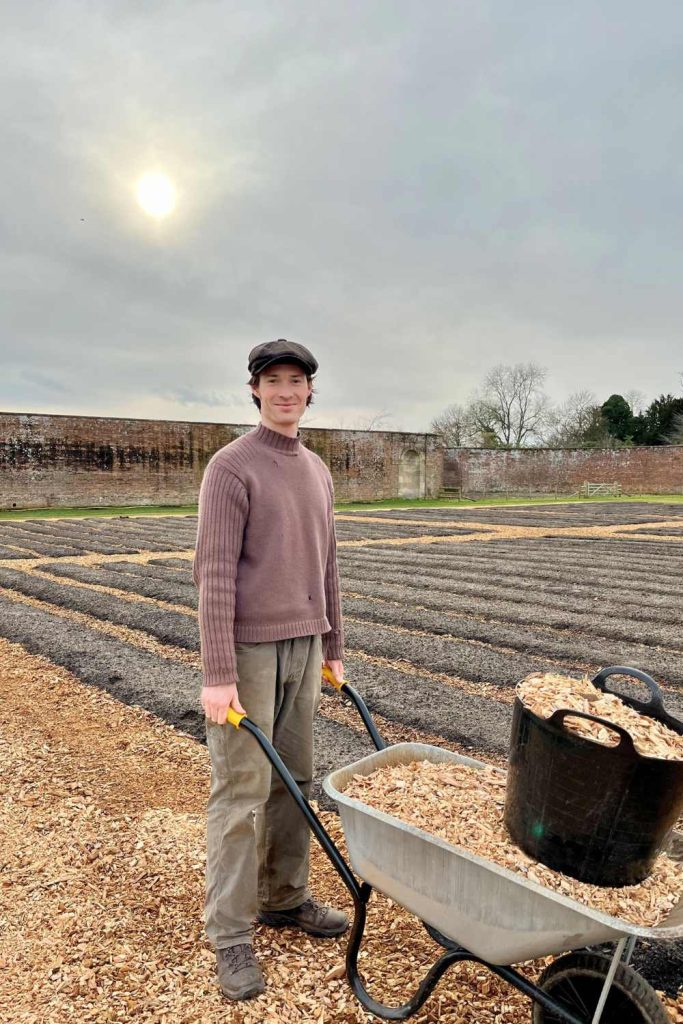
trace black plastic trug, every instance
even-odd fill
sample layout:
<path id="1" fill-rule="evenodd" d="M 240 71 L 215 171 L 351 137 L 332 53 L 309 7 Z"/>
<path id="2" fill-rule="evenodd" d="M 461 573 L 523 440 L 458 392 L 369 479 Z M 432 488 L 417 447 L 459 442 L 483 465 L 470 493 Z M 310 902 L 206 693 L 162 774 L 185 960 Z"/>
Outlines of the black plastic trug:
<path id="1" fill-rule="evenodd" d="M 609 722 L 583 713 L 561 710 L 545 720 L 533 713 L 516 697 L 514 702 L 505 811 L 505 823 L 514 841 L 530 856 L 549 867 L 588 883 L 605 886 L 621 886 L 638 883 L 650 874 L 655 859 L 683 809 L 683 762 L 640 756 L 627 732 Z M 603 670 L 593 681 L 604 690 L 608 676 L 627 673 L 646 682 L 653 696 L 649 704 L 622 697 L 623 701 L 641 712 L 664 721 L 672 729 L 683 736 L 683 724 L 664 711 L 658 686 L 642 672 L 623 667 Z M 600 722 L 620 737 L 617 746 L 605 746 L 568 731 L 563 723 L 566 717 L 581 717 Z"/>

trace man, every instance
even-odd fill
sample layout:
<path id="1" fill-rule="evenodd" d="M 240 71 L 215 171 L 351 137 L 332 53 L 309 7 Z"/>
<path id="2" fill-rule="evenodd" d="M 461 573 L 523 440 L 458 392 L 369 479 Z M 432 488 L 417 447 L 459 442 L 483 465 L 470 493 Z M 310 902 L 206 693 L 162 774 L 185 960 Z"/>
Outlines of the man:
<path id="1" fill-rule="evenodd" d="M 305 795 L 309 794 L 313 764 L 313 720 L 319 703 L 322 666 L 327 665 L 338 680 L 343 679 L 343 642 L 333 514 L 333 485 L 328 469 L 319 457 L 301 445 L 298 424 L 311 399 L 318 363 L 306 347 L 282 339 L 257 346 L 248 356 L 252 397 L 260 412 L 260 426 L 215 452 L 206 469 L 200 490 L 198 536 L 192 576 L 198 588 L 203 680 L 201 700 L 206 716 L 207 741 L 212 767 L 207 829 L 206 932 L 216 950 L 219 984 L 229 999 L 245 999 L 264 991 L 264 978 L 252 948 L 252 919 L 276 927 L 293 926 L 319 937 L 339 936 L 349 927 L 346 913 L 318 904 L 308 889 L 310 833 L 306 822 L 252 736 L 225 723 L 229 707 L 247 713 L 271 740 Z"/>

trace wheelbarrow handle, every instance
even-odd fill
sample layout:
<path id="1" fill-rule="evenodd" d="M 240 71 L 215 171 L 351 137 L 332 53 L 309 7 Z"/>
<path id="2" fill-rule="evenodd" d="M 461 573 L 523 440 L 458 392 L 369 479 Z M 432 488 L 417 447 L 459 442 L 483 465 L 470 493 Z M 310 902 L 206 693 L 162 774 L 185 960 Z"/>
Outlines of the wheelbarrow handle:
<path id="1" fill-rule="evenodd" d="M 337 680 L 327 665 L 322 668 L 322 679 L 342 693 L 347 695 L 354 704 L 377 750 L 383 750 L 387 745 L 380 735 L 365 703 L 358 692 L 347 682 Z"/>
<path id="2" fill-rule="evenodd" d="M 322 678 L 340 692 L 348 696 L 354 704 L 377 750 L 383 750 L 387 745 L 380 735 L 365 703 L 358 692 L 345 681 L 338 681 L 329 668 L 325 666 L 322 670 Z M 246 716 L 230 707 L 227 713 L 227 722 L 238 729 L 241 722 Z"/>
<path id="3" fill-rule="evenodd" d="M 325 852 L 355 901 L 360 898 L 360 886 L 334 842 L 277 752 L 262 730 L 244 714 L 238 713 L 231 707 L 227 714 L 227 722 L 237 729 L 244 729 L 253 735 L 273 768 L 278 774 Z"/>
<path id="4" fill-rule="evenodd" d="M 243 719 L 246 718 L 246 714 L 237 712 L 233 707 L 229 707 L 227 714 L 227 723 L 238 729 Z"/>
<path id="5" fill-rule="evenodd" d="M 329 666 L 325 665 L 322 669 L 322 679 L 341 692 L 347 684 L 343 680 L 341 681 L 336 678 Z"/>

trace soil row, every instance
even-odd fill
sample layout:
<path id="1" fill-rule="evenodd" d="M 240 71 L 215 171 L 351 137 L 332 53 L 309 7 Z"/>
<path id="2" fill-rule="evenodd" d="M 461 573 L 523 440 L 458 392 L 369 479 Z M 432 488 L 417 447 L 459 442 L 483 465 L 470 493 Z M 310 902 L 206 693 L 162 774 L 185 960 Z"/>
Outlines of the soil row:
<path id="1" fill-rule="evenodd" d="M 600 667 L 608 663 L 625 662 L 644 669 L 675 685 L 683 683 L 680 652 L 680 628 L 675 626 L 668 630 L 624 617 L 622 608 L 619 615 L 596 614 L 596 606 L 584 603 L 584 612 L 576 599 L 567 608 L 551 594 L 544 604 L 529 593 L 528 599 L 501 600 L 498 592 L 489 587 L 457 581 L 452 585 L 433 578 L 378 572 L 376 576 L 359 573 L 343 580 L 344 589 L 384 599 L 387 604 L 344 597 L 344 614 L 433 633 L 532 653 L 554 659 Z M 161 640 L 198 650 L 197 622 L 169 610 L 156 608 L 148 602 L 135 603 L 83 588 L 68 588 L 29 574 L 0 570 L 0 581 L 34 597 L 149 632 Z M 178 580 L 157 579 L 160 568 L 131 564 L 128 572 L 74 565 L 44 566 L 54 575 L 106 586 L 197 609 L 197 593 L 189 572 L 177 572 Z M 670 654 L 660 648 L 672 647 Z"/>
<path id="2" fill-rule="evenodd" d="M 456 574 L 461 568 L 477 568 L 487 575 L 491 573 L 515 578 L 520 577 L 533 583 L 537 579 L 556 579 L 565 581 L 612 585 L 620 582 L 630 589 L 645 574 L 652 576 L 652 587 L 675 588 L 683 566 L 679 559 L 667 559 L 665 565 L 634 559 L 611 560 L 608 555 L 586 549 L 556 557 L 549 553 L 515 551 L 472 544 L 445 547 L 430 545 L 428 551 L 412 547 L 340 549 L 339 555 L 340 563 L 391 565 L 398 569 L 402 566 L 420 566 L 423 571 L 433 569 L 437 571 Z"/>
<path id="3" fill-rule="evenodd" d="M 140 630 L 168 644 L 191 650 L 199 650 L 199 630 L 196 618 L 188 610 L 188 615 L 164 609 L 151 602 L 127 600 L 88 588 L 67 586 L 57 581 L 53 582 L 34 575 L 0 567 L 0 587 L 6 587 L 19 593 L 71 610 L 91 615 L 95 618 L 118 625 Z M 0 634 L 4 627 L 0 622 Z"/>
<path id="4" fill-rule="evenodd" d="M 394 573 L 377 567 L 341 576 L 345 589 L 353 589 L 357 583 L 368 584 L 365 593 L 372 595 L 374 586 L 392 584 L 406 588 L 408 600 L 423 605 L 423 594 L 437 592 L 446 596 L 447 605 L 459 612 L 464 611 L 505 621 L 510 612 L 509 620 L 550 625 L 557 628 L 585 630 L 593 634 L 623 638 L 641 636 L 646 644 L 670 647 L 680 651 L 683 645 L 681 609 L 673 607 L 647 608 L 637 604 L 623 605 L 616 594 L 576 595 L 568 588 L 564 596 L 545 592 L 541 586 L 536 592 L 522 591 L 516 594 L 512 588 L 489 586 L 485 575 L 479 583 L 423 575 Z"/>
<path id="5" fill-rule="evenodd" d="M 495 685 L 510 686 L 529 672 L 543 669 L 548 663 L 539 658 L 529 659 L 488 650 L 480 645 L 454 641 L 450 638 L 435 636 L 421 637 L 400 629 L 391 631 L 374 624 L 370 628 L 352 623 L 346 623 L 347 646 L 375 655 L 403 660 L 432 672 L 445 673 L 470 680 L 489 682 Z M 135 602 L 83 587 L 70 587 L 29 574 L 0 568 L 0 585 L 64 608 L 89 614 L 99 619 L 142 631 L 166 643 L 199 652 L 199 628 L 195 617 L 158 607 L 147 601 Z"/>
<path id="6" fill-rule="evenodd" d="M 351 585 L 355 579 L 369 579 L 388 580 L 389 573 L 398 582 L 405 582 L 418 576 L 429 581 L 428 585 L 450 592 L 482 594 L 484 586 L 487 592 L 495 591 L 497 597 L 522 602 L 538 603 L 538 599 L 553 603 L 548 595 L 556 595 L 559 603 L 585 601 L 601 607 L 612 602 L 616 603 L 620 611 L 628 613 L 635 609 L 640 620 L 652 617 L 668 621 L 667 616 L 673 616 L 673 621 L 679 621 L 681 616 L 680 587 L 672 583 L 665 591 L 658 585 L 657 578 L 639 579 L 637 590 L 632 587 L 633 573 L 628 583 L 616 579 L 611 582 L 598 576 L 593 583 L 587 581 L 577 582 L 571 570 L 520 575 L 513 573 L 505 565 L 492 571 L 489 567 L 470 559 L 429 562 L 414 557 L 397 559 L 341 559 L 341 577 Z"/>
<path id="7" fill-rule="evenodd" d="M 434 525 L 430 525 L 422 527 L 402 524 L 396 527 L 386 524 L 373 525 L 365 522 L 354 524 L 342 521 L 335 524 L 335 530 L 338 540 L 381 539 L 386 539 L 402 537 L 441 536 L 447 537 L 461 535 L 470 535 L 474 532 L 465 528 Z"/>
<path id="8" fill-rule="evenodd" d="M 117 639 L 32 606 L 15 603 L 0 595 L 0 634 L 70 670 L 83 681 L 104 689 L 125 703 L 142 707 L 205 743 L 204 721 L 198 700 L 201 686 L 201 671 L 158 656 Z M 371 709 L 389 720 L 480 750 L 506 751 L 511 706 L 468 694 L 449 684 L 402 670 L 395 670 L 350 654 L 345 660 L 346 675 L 361 692 Z M 316 777 L 319 783 L 328 770 L 361 757 L 369 751 L 369 740 L 363 733 L 320 719 Z"/>
<path id="9" fill-rule="evenodd" d="M 683 665 L 680 652 L 668 652 L 657 649 L 650 649 L 632 642 L 590 637 L 583 634 L 553 634 L 526 626 L 517 629 L 506 622 L 488 622 L 462 617 L 449 617 L 448 612 L 435 609 L 433 600 L 423 609 L 408 608 L 396 601 L 385 604 L 373 600 L 372 605 L 344 597 L 344 614 L 368 623 L 370 629 L 373 623 L 405 628 L 421 629 L 436 636 L 450 637 L 452 641 L 464 640 L 481 644 L 480 652 L 490 647 L 508 657 L 510 652 L 533 656 L 544 663 L 546 671 L 554 665 L 569 673 L 596 672 L 607 665 L 624 664 L 646 671 L 662 684 L 675 690 L 683 690 Z M 671 712 L 683 718 L 683 696 L 667 695 L 667 702 Z"/>
<path id="10" fill-rule="evenodd" d="M 104 586 L 194 609 L 198 608 L 198 592 L 189 573 L 175 580 L 162 579 L 156 575 L 159 570 L 155 567 L 138 566 L 138 572 L 132 573 L 123 572 L 112 567 L 93 567 L 70 564 L 49 564 L 40 564 L 38 568 L 56 577 L 62 577 L 86 583 Z"/>
<path id="11" fill-rule="evenodd" d="M 566 663 L 567 668 L 579 669 L 588 664 L 594 670 L 607 664 L 626 663 L 646 670 L 671 685 L 683 685 L 678 631 L 673 633 L 674 651 L 652 649 L 658 639 L 666 647 L 657 630 L 592 612 L 582 615 L 560 608 L 554 614 L 539 604 L 497 601 L 480 588 L 480 598 L 458 593 L 434 580 L 422 587 L 416 577 L 393 585 L 389 573 L 376 582 L 357 576 L 343 584 L 352 591 L 383 599 L 384 603 L 344 596 L 344 614 L 371 622 L 380 622 L 457 639 L 471 640 Z M 198 650 L 197 622 L 143 601 L 138 604 L 81 588 L 62 587 L 30 574 L 11 574 L 3 580 L 25 594 L 147 632 L 165 642 Z M 67 565 L 45 567 L 52 573 L 88 583 L 96 583 L 197 609 L 197 593 L 189 573 L 166 569 L 180 577 L 173 582 L 155 577 L 163 568 L 132 563 L 119 563 L 128 572 Z M 633 642 L 641 634 L 641 642 Z"/>

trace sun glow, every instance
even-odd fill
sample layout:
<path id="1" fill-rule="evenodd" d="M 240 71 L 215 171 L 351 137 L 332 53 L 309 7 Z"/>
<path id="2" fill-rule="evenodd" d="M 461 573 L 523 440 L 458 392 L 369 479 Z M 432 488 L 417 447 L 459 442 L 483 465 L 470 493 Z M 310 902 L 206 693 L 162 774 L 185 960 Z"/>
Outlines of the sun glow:
<path id="1" fill-rule="evenodd" d="M 150 216 L 160 219 L 169 215 L 175 209 L 177 197 L 176 189 L 170 179 L 164 174 L 157 172 L 147 172 L 138 182 L 135 189 L 137 201 L 143 210 Z"/>

